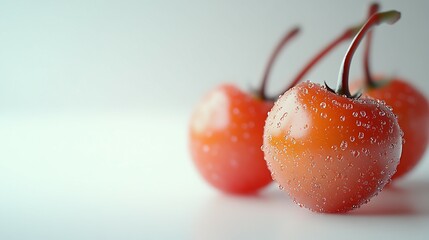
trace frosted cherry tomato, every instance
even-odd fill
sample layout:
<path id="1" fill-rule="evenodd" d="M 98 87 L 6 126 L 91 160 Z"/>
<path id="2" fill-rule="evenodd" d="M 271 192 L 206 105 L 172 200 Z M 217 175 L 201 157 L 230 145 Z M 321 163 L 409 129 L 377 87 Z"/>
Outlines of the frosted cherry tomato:
<path id="1" fill-rule="evenodd" d="M 400 12 L 390 11 L 373 15 L 364 25 L 353 41 L 344 59 L 341 67 L 336 91 L 326 87 L 308 82 L 303 82 L 292 88 L 277 100 L 267 118 L 264 130 L 263 150 L 265 154 L 265 158 L 275 180 L 299 205 L 318 212 L 345 212 L 358 207 L 367 202 L 381 190 L 388 182 L 396 170 L 402 150 L 402 141 L 401 132 L 396 117 L 386 105 L 373 99 L 361 98 L 357 95 L 351 95 L 348 86 L 348 75 L 352 56 L 366 32 L 373 26 L 384 22 L 395 23 L 400 17 Z"/>

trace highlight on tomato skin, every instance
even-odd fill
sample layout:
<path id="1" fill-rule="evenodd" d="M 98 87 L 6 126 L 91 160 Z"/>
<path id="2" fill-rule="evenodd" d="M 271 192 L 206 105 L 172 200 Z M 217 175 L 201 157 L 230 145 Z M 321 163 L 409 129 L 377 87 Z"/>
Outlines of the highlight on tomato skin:
<path id="1" fill-rule="evenodd" d="M 380 86 L 367 88 L 364 93 L 364 97 L 369 97 L 383 101 L 392 108 L 393 112 L 397 115 L 399 124 L 404 134 L 404 139 L 402 155 L 396 174 L 391 178 L 394 180 L 406 175 L 416 167 L 422 158 L 427 148 L 429 141 L 429 103 L 423 94 L 405 80 L 398 78 L 383 78 L 379 76 L 375 78 L 375 82 Z"/>
<path id="2" fill-rule="evenodd" d="M 190 150 L 193 160 L 200 173 L 206 181 L 216 188 L 227 193 L 245 194 L 254 192 L 266 186 L 272 182 L 271 174 L 266 165 L 261 148 L 264 122 L 268 112 L 273 107 L 273 102 L 259 99 L 243 92 L 232 85 L 224 84 L 210 92 L 196 108 L 190 120 L 189 136 Z"/>
<path id="3" fill-rule="evenodd" d="M 276 182 L 300 205 L 313 211 L 326 213 L 345 212 L 354 209 L 367 202 L 381 190 L 387 183 L 396 170 L 402 150 L 402 144 L 401 131 L 394 115 L 385 104 L 371 99 L 352 99 L 327 91 L 325 87 L 309 82 L 302 82 L 284 94 L 275 104 L 268 116 L 265 124 L 263 150 L 265 154 L 265 158 Z"/>

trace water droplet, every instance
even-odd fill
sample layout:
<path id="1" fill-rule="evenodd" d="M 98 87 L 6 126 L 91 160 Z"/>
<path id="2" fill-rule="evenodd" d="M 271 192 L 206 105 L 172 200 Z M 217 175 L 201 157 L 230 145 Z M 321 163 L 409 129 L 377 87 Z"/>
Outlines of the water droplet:
<path id="1" fill-rule="evenodd" d="M 345 109 L 350 110 L 348 109 L 353 109 L 353 105 L 351 104 L 344 103 L 343 106 Z"/>
<path id="2" fill-rule="evenodd" d="M 343 140 L 340 145 L 340 148 L 343 150 L 347 149 L 347 142 Z"/>
<path id="3" fill-rule="evenodd" d="M 360 152 L 355 150 L 351 150 L 351 152 L 354 157 L 358 157 L 360 154 Z"/>
<path id="4" fill-rule="evenodd" d="M 280 119 L 280 121 L 283 121 L 285 117 L 289 116 L 288 115 L 288 112 L 284 112 Z"/>
<path id="5" fill-rule="evenodd" d="M 320 105 L 321 108 L 326 108 L 326 103 L 325 102 L 321 102 Z"/>
<path id="6" fill-rule="evenodd" d="M 296 106 L 295 108 L 295 112 L 298 112 L 300 108 L 298 107 L 300 106 Z"/>
<path id="7" fill-rule="evenodd" d="M 308 94 L 308 89 L 304 87 L 302 90 L 304 94 Z"/>
<path id="8" fill-rule="evenodd" d="M 393 109 L 390 105 L 386 105 L 387 108 L 391 111 L 393 111 Z"/>
<path id="9" fill-rule="evenodd" d="M 322 113 L 319 115 L 323 118 L 327 118 L 327 113 Z"/>

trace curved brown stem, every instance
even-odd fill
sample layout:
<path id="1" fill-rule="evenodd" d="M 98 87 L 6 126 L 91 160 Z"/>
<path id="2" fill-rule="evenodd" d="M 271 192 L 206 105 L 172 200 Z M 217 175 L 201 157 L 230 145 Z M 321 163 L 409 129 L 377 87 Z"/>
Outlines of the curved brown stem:
<path id="1" fill-rule="evenodd" d="M 364 51 L 364 63 L 363 61 L 364 68 L 365 78 L 367 86 L 375 86 L 375 83 L 373 78 L 372 77 L 370 66 L 370 51 L 372 43 L 372 39 L 373 31 L 369 31 L 366 36 L 366 39 Z M 370 5 L 368 13 L 368 18 L 369 18 L 373 15 L 378 12 L 379 8 L 379 4 L 375 3 L 374 3 Z"/>
<path id="2" fill-rule="evenodd" d="M 337 85 L 335 92 L 340 95 L 344 95 L 350 98 L 357 98 L 361 95 L 356 95 L 352 96 L 350 92 L 348 84 L 349 82 L 349 74 L 351 62 L 354 54 L 360 43 L 367 32 L 373 27 L 382 23 L 387 23 L 392 24 L 399 20 L 401 15 L 399 11 L 390 11 L 386 12 L 378 13 L 370 17 L 360 30 L 353 40 L 346 53 L 341 65 L 338 78 Z"/>

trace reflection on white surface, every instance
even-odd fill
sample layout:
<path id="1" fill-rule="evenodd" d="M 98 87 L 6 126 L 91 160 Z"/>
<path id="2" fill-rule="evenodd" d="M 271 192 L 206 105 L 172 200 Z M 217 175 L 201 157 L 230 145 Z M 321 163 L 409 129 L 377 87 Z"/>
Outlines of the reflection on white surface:
<path id="1" fill-rule="evenodd" d="M 362 208 L 347 214 L 336 215 L 316 214 L 295 205 L 286 194 L 278 190 L 274 184 L 257 195 L 245 197 L 223 195 L 204 183 L 194 168 L 188 155 L 186 137 L 188 116 L 183 115 L 122 113 L 112 114 L 75 114 L 27 116 L 3 116 L 0 121 L 1 140 L 0 165 L 0 239 L 299 239 L 303 238 L 334 239 L 354 238 L 403 239 L 411 236 L 415 239 L 426 239 L 429 234 L 429 178 L 427 174 L 429 168 L 428 153 L 419 168 L 408 177 L 391 186 Z"/>
<path id="2" fill-rule="evenodd" d="M 267 239 L 326 239 L 360 239 L 364 238 L 379 239 L 396 239 L 407 238 L 411 232 L 413 239 L 426 239 L 429 233 L 426 226 L 429 219 L 429 179 L 425 180 L 411 180 L 386 189 L 368 204 L 355 211 L 345 214 L 317 214 L 298 207 L 288 198 L 274 188 L 269 189 L 260 196 L 242 197 L 216 196 L 209 200 L 202 209 L 196 225 L 194 239 L 261 239 L 267 237 Z"/>

